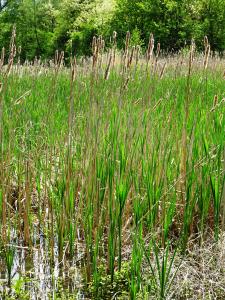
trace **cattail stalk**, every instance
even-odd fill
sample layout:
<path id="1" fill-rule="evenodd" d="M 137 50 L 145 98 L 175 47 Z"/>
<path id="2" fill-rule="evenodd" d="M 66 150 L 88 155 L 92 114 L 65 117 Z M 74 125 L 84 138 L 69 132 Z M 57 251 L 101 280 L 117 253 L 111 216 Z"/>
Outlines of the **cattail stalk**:
<path id="1" fill-rule="evenodd" d="M 149 39 L 148 47 L 146 55 L 147 65 L 148 65 L 150 60 L 151 60 L 153 54 L 154 46 L 154 37 L 152 33 L 151 32 Z"/>
<path id="2" fill-rule="evenodd" d="M 113 60 L 113 55 L 112 50 L 109 57 L 109 59 L 105 73 L 104 79 L 107 80 L 108 80 L 110 72 L 111 65 Z"/>
<path id="3" fill-rule="evenodd" d="M 112 68 L 114 68 L 115 64 L 116 55 L 117 41 L 117 33 L 115 30 L 113 33 L 113 55 Z"/>
<path id="4" fill-rule="evenodd" d="M 210 54 L 210 45 L 208 45 L 205 51 L 204 64 L 204 70 L 206 70 L 208 66 L 208 62 Z"/>
<path id="5" fill-rule="evenodd" d="M 162 79 L 164 75 L 167 64 L 166 62 L 165 62 L 161 70 L 160 74 L 159 78 L 160 76 L 160 79 Z"/>
<path id="6" fill-rule="evenodd" d="M 126 70 L 127 65 L 126 61 L 129 53 L 130 37 L 130 32 L 128 31 L 126 35 L 125 50 L 124 49 L 123 62 L 123 75 Z"/>
<path id="7" fill-rule="evenodd" d="M 73 124 L 74 106 L 74 84 L 76 76 L 76 70 L 77 66 L 76 62 L 76 58 L 75 55 L 73 59 L 72 57 L 71 66 L 71 71 L 70 90 L 69 108 L 68 121 L 68 142 L 67 140 L 68 151 L 67 155 L 68 155 L 67 159 L 68 169 L 67 179 L 69 179 L 66 181 L 70 182 L 71 164 L 72 164 L 71 160 L 72 144 L 72 134 Z"/>
<path id="8" fill-rule="evenodd" d="M 70 90 L 69 111 L 68 118 L 68 136 L 67 147 L 68 145 L 67 158 L 67 195 L 69 198 L 69 193 L 70 187 L 69 189 L 71 179 L 72 165 L 72 133 L 74 117 L 74 84 L 76 76 L 76 69 L 77 67 L 76 62 L 76 58 L 75 55 L 73 59 L 72 60 L 71 67 L 71 71 Z"/>
<path id="9" fill-rule="evenodd" d="M 101 55 L 99 64 L 100 70 L 102 67 L 103 57 L 105 50 L 105 41 L 106 40 L 102 39 L 101 44 Z"/>
<path id="10" fill-rule="evenodd" d="M 31 194 L 30 187 L 30 167 L 29 160 L 27 160 L 26 163 L 26 176 L 25 191 L 25 195 L 24 210 L 23 214 L 24 230 L 24 241 L 25 245 L 29 245 L 30 243 L 30 230 L 29 221 L 30 203 L 30 198 Z"/>
<path id="11" fill-rule="evenodd" d="M 134 56 L 135 52 L 135 46 L 133 46 L 131 52 L 131 54 L 128 60 L 127 67 L 127 69 L 130 69 Z"/>
<path id="12" fill-rule="evenodd" d="M 95 71 L 98 59 L 99 49 L 99 44 L 97 39 L 94 35 L 92 43 L 92 69 L 95 74 Z"/>

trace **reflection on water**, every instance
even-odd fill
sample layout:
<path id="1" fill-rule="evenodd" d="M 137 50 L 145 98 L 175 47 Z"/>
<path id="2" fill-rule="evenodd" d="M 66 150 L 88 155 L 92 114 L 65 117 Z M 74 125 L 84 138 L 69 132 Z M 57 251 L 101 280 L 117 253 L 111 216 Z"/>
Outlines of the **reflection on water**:
<path id="1" fill-rule="evenodd" d="M 84 266 L 82 264 L 84 256 L 84 250 L 81 242 L 76 244 L 76 253 L 72 259 L 67 258 L 65 252 L 61 261 L 59 259 L 57 244 L 56 238 L 54 241 L 54 255 L 51 255 L 50 250 L 50 244 L 43 234 L 40 234 L 38 239 L 34 237 L 34 245 L 31 249 L 27 247 L 23 247 L 18 239 L 12 239 L 11 244 L 7 247 L 15 247 L 15 250 L 11 274 L 11 287 L 8 283 L 8 275 L 6 261 L 4 254 L 0 256 L 0 299 L 5 299 L 10 296 L 17 297 L 18 299 L 18 292 L 22 295 L 27 295 L 27 299 L 33 299 L 31 300 L 41 299 L 45 300 L 50 299 L 59 299 L 60 295 L 64 295 L 65 299 L 67 299 L 66 295 L 73 295 L 73 299 L 86 299 L 83 291 L 83 281 L 82 270 Z"/>

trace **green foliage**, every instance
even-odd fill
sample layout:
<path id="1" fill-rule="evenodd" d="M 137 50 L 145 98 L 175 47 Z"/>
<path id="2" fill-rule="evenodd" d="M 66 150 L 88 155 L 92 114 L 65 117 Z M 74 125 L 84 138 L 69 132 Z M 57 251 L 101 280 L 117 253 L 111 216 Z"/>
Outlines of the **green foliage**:
<path id="1" fill-rule="evenodd" d="M 131 31 L 131 44 L 147 45 L 150 32 L 154 34 L 156 40 L 160 41 L 162 49 L 170 51 L 179 50 L 189 44 L 191 39 L 195 39 L 198 47 L 201 48 L 203 38 L 206 34 L 209 38 L 212 49 L 221 52 L 225 49 L 225 0 L 219 0 L 112 0 L 108 1 L 104 0 L 53 0 L 49 1 L 43 0 L 12 0 L 7 2 L 5 8 L 0 9 L 0 48 L 8 46 L 13 25 L 15 24 L 17 28 L 17 45 L 22 47 L 22 59 L 33 59 L 36 55 L 45 58 L 52 57 L 56 49 L 65 51 L 68 58 L 72 51 L 79 55 L 91 55 L 91 42 L 93 35 L 106 35 L 108 40 L 114 30 L 118 32 L 118 47 L 123 48 L 126 31 Z M 114 1 L 116 1 L 116 8 L 114 8 Z"/>
<path id="2" fill-rule="evenodd" d="M 131 46 L 137 46 L 135 45 L 143 46 L 144 44 L 144 42 L 141 37 L 141 31 L 136 27 L 132 30 L 131 34 L 131 38 L 130 43 Z"/>
<path id="3" fill-rule="evenodd" d="M 149 35 L 152 31 L 157 40 L 160 41 L 163 49 L 173 50 L 177 50 L 185 46 L 187 42 L 190 43 L 191 39 L 196 39 L 198 44 L 201 44 L 204 35 L 208 35 L 213 49 L 221 51 L 225 48 L 224 42 L 225 40 L 225 3 L 223 0 L 217 1 L 212 0 L 210 1 L 201 0 L 197 1 L 189 0 L 117 0 L 117 9 L 114 15 L 111 25 L 114 29 L 118 31 L 122 39 L 124 34 L 128 30 L 132 32 L 134 29 L 139 30 L 141 39 L 144 39 L 146 44 L 148 41 Z"/>
<path id="4" fill-rule="evenodd" d="M 17 34 L 17 45 L 22 47 L 22 53 L 21 57 L 24 59 L 31 59 L 35 56 L 40 56 L 47 57 L 52 54 L 52 39 L 54 27 L 55 18 L 54 13 L 54 9 L 50 3 L 46 4 L 45 0 L 35 1 L 26 0 L 24 1 L 11 1 L 9 6 L 0 14 L 0 23 L 4 25 L 1 33 L 0 46 L 3 47 L 7 47 L 8 46 L 13 25 L 16 24 Z"/>
<path id="5" fill-rule="evenodd" d="M 71 38 L 73 42 L 73 46 L 76 52 L 81 51 L 85 49 L 85 45 L 90 44 L 91 39 L 94 34 L 93 25 L 91 27 L 91 21 L 87 20 L 89 16 L 90 12 L 93 8 L 93 1 L 83 1 L 75 0 L 71 1 L 65 0 L 60 4 L 59 9 L 57 13 L 57 23 L 55 28 L 54 37 L 56 48 L 61 50 L 65 50 L 65 45 L 67 50 L 71 51 Z"/>
<path id="6" fill-rule="evenodd" d="M 225 48 L 225 0 L 203 0 L 201 1 L 197 1 L 199 10 L 199 14 L 198 19 L 196 26 L 198 28 L 198 32 L 195 33 L 195 37 L 197 41 L 200 41 L 202 37 L 201 38 L 200 34 L 208 35 L 213 50 L 223 51 Z M 194 28 L 195 31 L 195 25 Z"/>

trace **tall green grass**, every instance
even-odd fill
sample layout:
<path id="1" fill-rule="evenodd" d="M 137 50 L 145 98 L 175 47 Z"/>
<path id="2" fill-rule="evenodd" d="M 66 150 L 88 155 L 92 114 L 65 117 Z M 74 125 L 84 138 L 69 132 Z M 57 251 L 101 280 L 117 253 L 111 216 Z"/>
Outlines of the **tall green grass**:
<path id="1" fill-rule="evenodd" d="M 98 296 L 103 274 L 109 274 L 112 286 L 115 279 L 115 271 L 121 271 L 124 261 L 128 260 L 130 264 L 129 277 L 131 299 L 135 299 L 140 291 L 142 283 L 142 263 L 146 256 L 151 267 L 151 255 L 155 256 L 158 271 L 152 270 L 155 283 L 160 283 L 160 288 L 153 287 L 158 291 L 160 299 L 164 299 L 168 287 L 171 265 L 168 261 L 168 241 L 179 240 L 185 253 L 190 235 L 200 234 L 203 240 L 209 227 L 213 228 L 217 240 L 220 231 L 222 197 L 224 182 L 224 96 L 223 61 L 217 57 L 205 57 L 194 53 L 193 44 L 189 56 L 161 57 L 159 45 L 156 56 L 153 52 L 154 42 L 152 35 L 147 56 L 141 55 L 139 47 L 129 48 L 129 33 L 121 61 L 115 51 L 115 43 L 105 56 L 101 37 L 93 41 L 93 62 L 77 61 L 71 58 L 71 67 L 63 66 L 63 54 L 56 53 L 55 63 L 47 66 L 37 61 L 33 64 L 15 65 L 11 62 L 2 67 L 0 77 L 3 87 L 0 98 L 1 112 L 1 163 L 0 186 L 1 242 L 3 246 L 13 241 L 5 232 L 14 230 L 23 243 L 31 248 L 34 243 L 34 229 L 37 225 L 40 233 L 45 232 L 53 265 L 56 246 L 59 253 L 59 262 L 77 255 L 76 245 L 81 239 L 85 252 L 85 276 L 87 283 L 93 282 Z M 10 249 L 6 254 L 9 278 L 12 253 Z M 149 254 L 147 241 L 156 239 L 157 243 Z M 159 258 L 157 247 L 165 247 L 163 258 Z"/>

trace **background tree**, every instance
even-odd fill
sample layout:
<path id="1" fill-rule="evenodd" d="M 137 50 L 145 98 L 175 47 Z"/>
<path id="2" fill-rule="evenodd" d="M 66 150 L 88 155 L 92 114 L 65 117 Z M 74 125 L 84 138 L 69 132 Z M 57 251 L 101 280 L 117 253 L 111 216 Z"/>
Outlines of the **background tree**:
<path id="1" fill-rule="evenodd" d="M 208 36 L 213 49 L 221 51 L 225 49 L 225 0 L 117 0 L 117 8 L 112 21 L 111 26 L 118 31 L 120 36 L 124 36 L 127 30 L 132 31 L 136 28 L 139 30 L 141 38 L 147 43 L 150 32 L 153 32 L 157 40 L 160 40 L 162 48 L 169 50 L 177 50 L 183 47 L 193 39 L 195 39 L 200 46 L 202 42 L 204 35 Z"/>
<path id="2" fill-rule="evenodd" d="M 89 55 L 91 52 L 91 42 L 93 35 L 104 35 L 108 41 L 114 30 L 118 32 L 118 47 L 123 47 L 125 35 L 128 30 L 131 32 L 133 44 L 147 45 L 150 33 L 153 33 L 156 40 L 161 42 L 161 48 L 165 51 L 177 51 L 195 39 L 197 46 L 201 49 L 203 38 L 207 34 L 213 50 L 223 52 L 225 48 L 225 0 L 0 0 L 0 48 L 4 46 L 8 48 L 13 25 L 15 24 L 17 29 L 17 45 L 22 47 L 22 59 L 32 59 L 36 56 L 40 56 L 43 58 L 48 58 L 53 56 L 56 49 L 65 50 L 68 57 L 72 49 L 79 55 Z"/>
<path id="3" fill-rule="evenodd" d="M 198 30 L 195 30 L 195 39 L 199 42 L 202 38 L 203 34 L 208 36 L 212 49 L 222 52 L 225 48 L 225 0 L 202 0 L 195 3 L 198 8 L 198 14 L 197 18 L 193 19 L 193 23 L 197 25 L 195 26 Z M 197 19 L 197 22 L 194 21 Z"/>
<path id="4" fill-rule="evenodd" d="M 16 25 L 16 29 L 17 35 L 16 39 L 17 45 L 22 47 L 22 58 L 25 59 L 25 58 L 30 59 L 35 57 L 33 56 L 40 56 L 47 57 L 51 55 L 54 47 L 53 42 L 53 34 L 55 27 L 54 23 L 55 21 L 55 12 L 53 7 L 50 2 L 46 4 L 46 0 L 18 0 L 16 1 L 12 1 L 8 4 L 6 9 L 0 14 L 0 23 L 1 27 L 0 38 L 0 45 L 1 47 L 5 46 L 7 49 L 9 43 L 12 29 L 13 25 Z"/>

